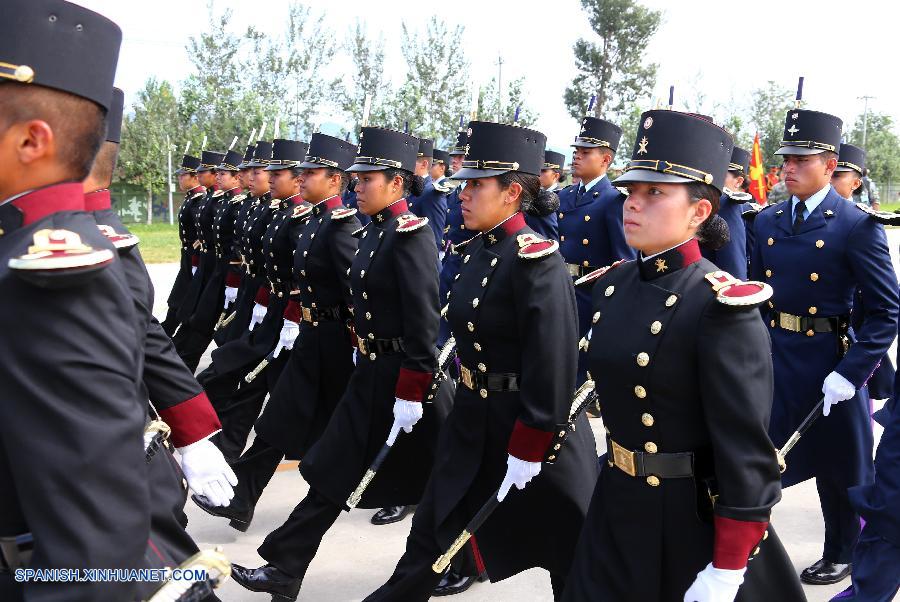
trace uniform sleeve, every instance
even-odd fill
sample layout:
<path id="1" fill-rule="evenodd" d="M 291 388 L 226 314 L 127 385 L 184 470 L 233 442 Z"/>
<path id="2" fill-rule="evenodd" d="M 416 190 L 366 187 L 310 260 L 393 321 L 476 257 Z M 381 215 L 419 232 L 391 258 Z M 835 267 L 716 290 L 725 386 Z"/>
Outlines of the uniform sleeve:
<path id="1" fill-rule="evenodd" d="M 898 283 L 888 248 L 884 228 L 873 219 L 864 216 L 849 233 L 847 255 L 851 270 L 865 301 L 862 327 L 855 333 L 856 341 L 834 369 L 858 389 L 864 385 L 888 350 L 895 336 L 898 316 Z"/>
<path id="2" fill-rule="evenodd" d="M 757 311 L 731 308 L 711 300 L 700 321 L 697 342 L 702 411 L 711 440 L 715 474 L 719 497 L 714 506 L 715 537 L 713 563 L 716 568 L 737 569 L 744 567 L 751 552 L 761 539 L 768 524 L 771 509 L 780 499 L 780 477 L 774 447 L 767 434 L 773 396 L 773 370 L 768 333 Z"/>
<path id="3" fill-rule="evenodd" d="M 729 242 L 716 252 L 716 266 L 730 273 L 738 279 L 745 280 L 747 276 L 746 237 L 745 228 L 740 211 L 740 205 L 736 205 L 733 200 L 722 216 L 729 228 Z"/>
<path id="4" fill-rule="evenodd" d="M 230 206 L 228 209 L 233 212 L 234 219 L 228 221 L 231 223 L 232 233 L 230 242 L 225 250 L 225 257 L 228 261 L 228 265 L 226 273 L 226 286 L 237 288 L 240 286 L 242 271 L 239 234 L 238 230 L 239 224 L 238 218 L 243 201 Z"/>
<path id="5" fill-rule="evenodd" d="M 405 354 L 396 386 L 395 397 L 410 401 L 421 401 L 431 381 L 436 365 L 435 348 L 439 327 L 437 252 L 430 229 L 421 228 L 413 232 L 393 234 L 396 238 L 393 247 L 394 266 L 398 284 L 404 328 L 403 339 Z"/>
<path id="6" fill-rule="evenodd" d="M 14 317 L 15 330 L 24 341 L 7 357 L 0 415 L 0 443 L 14 482 L 2 495 L 16 495 L 36 543 L 29 568 L 140 568 L 149 535 L 150 518 L 147 472 L 143 446 L 144 412 L 138 400 L 135 379 L 138 369 L 134 312 L 129 294 L 109 273 L 111 266 L 102 274 L 74 288 L 49 292 L 29 285 L 4 287 L 4 295 L 15 294 L 15 307 L 28 308 Z M 133 583 L 69 583 L 63 597 L 70 602 L 131 599 Z M 59 584 L 29 583 L 24 586 L 25 599 L 37 601 L 62 600 Z"/>
<path id="7" fill-rule="evenodd" d="M 358 239 L 352 236 L 352 233 L 361 227 L 359 220 L 351 216 L 350 218 L 336 221 L 332 220 L 332 228 L 329 238 L 329 248 L 334 272 L 339 280 L 346 307 L 350 308 L 353 304 L 350 281 L 349 270 L 352 264 L 358 245 Z"/>
<path id="8" fill-rule="evenodd" d="M 637 252 L 626 243 L 624 234 L 623 217 L 623 208 L 625 199 L 625 195 L 619 194 L 610 201 L 605 214 L 606 235 L 609 242 L 613 260 L 627 259 L 634 259 Z"/>
<path id="9" fill-rule="evenodd" d="M 545 216 L 538 216 L 525 214 L 525 219 L 528 226 L 543 238 L 558 241 L 560 240 L 558 224 L 558 220 L 556 212 L 552 212 Z"/>
<path id="10" fill-rule="evenodd" d="M 542 460 L 558 426 L 566 423 L 575 387 L 577 364 L 577 312 L 572 282 L 558 252 L 548 257 L 531 260 L 516 259 L 513 282 L 516 314 L 522 353 L 519 389 L 522 411 L 515 424 L 508 446 L 508 453 L 520 459 L 534 462 Z"/>
<path id="11" fill-rule="evenodd" d="M 748 276 L 750 280 L 757 281 L 765 281 L 763 269 L 763 263 L 761 255 L 762 251 L 759 244 L 759 240 L 765 235 L 765 226 L 764 221 L 766 218 L 760 213 L 753 221 L 752 228 L 753 234 L 750 238 L 750 248 Z"/>

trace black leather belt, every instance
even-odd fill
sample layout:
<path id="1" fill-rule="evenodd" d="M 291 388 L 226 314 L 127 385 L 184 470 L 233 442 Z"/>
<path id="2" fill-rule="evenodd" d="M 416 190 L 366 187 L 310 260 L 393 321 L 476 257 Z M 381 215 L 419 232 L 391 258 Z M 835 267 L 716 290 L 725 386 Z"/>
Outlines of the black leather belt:
<path id="1" fill-rule="evenodd" d="M 620 445 L 607 436 L 607 461 L 610 466 L 615 466 L 631 477 L 644 477 L 655 476 L 659 478 L 685 478 L 694 476 L 694 452 L 666 453 L 650 453 L 630 450 Z"/>
<path id="2" fill-rule="evenodd" d="M 369 357 L 369 359 L 375 359 L 376 354 L 395 353 L 400 353 L 404 351 L 402 338 L 384 339 L 370 339 L 357 336 L 357 340 L 359 349 L 362 354 Z"/>
<path id="3" fill-rule="evenodd" d="M 519 375 L 514 373 L 488 373 L 483 370 L 473 370 L 461 364 L 460 369 L 460 382 L 469 389 L 479 391 L 482 397 L 486 397 L 488 392 L 506 392 L 519 390 Z M 479 368 L 484 367 L 481 364 Z"/>
<path id="4" fill-rule="evenodd" d="M 310 323 L 314 325 L 321 321 L 340 321 L 342 318 L 340 306 L 335 306 L 322 308 L 316 307 L 307 307 L 301 305 L 301 314 L 302 320 Z"/>
<path id="5" fill-rule="evenodd" d="M 0 573 L 7 572 L 12 572 L 19 568 L 25 568 L 30 562 L 34 545 L 33 535 L 29 532 L 21 535 L 8 537 L 0 537 Z"/>
<path id="6" fill-rule="evenodd" d="M 849 320 L 847 316 L 825 317 L 799 316 L 783 312 L 773 311 L 772 314 L 774 319 L 775 325 L 785 330 L 800 333 L 810 333 L 837 332 L 842 334 L 846 331 Z"/>

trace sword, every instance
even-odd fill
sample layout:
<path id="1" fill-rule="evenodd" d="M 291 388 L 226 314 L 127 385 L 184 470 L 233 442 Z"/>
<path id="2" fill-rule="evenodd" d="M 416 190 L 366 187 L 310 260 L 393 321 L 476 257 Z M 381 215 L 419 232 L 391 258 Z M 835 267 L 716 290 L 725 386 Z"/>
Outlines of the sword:
<path id="1" fill-rule="evenodd" d="M 437 559 L 431 567 L 434 572 L 440 574 L 446 570 L 453 558 L 501 503 L 498 499 L 500 492 L 499 488 L 479 510 L 449 547 L 446 552 Z M 576 391 L 574 395 L 567 424 L 567 429 L 575 430 L 575 423 L 580 414 L 593 402 L 597 395 L 595 391 L 595 384 L 593 380 L 587 379 Z M 562 440 L 556 444 L 561 446 Z"/>
<path id="2" fill-rule="evenodd" d="M 786 471 L 786 463 L 785 458 L 788 452 L 797 444 L 799 440 L 809 429 L 816 420 L 821 415 L 824 402 L 824 396 L 812 409 L 809 413 L 803 420 L 781 449 L 776 451 L 776 455 L 781 473 Z"/>
<path id="3" fill-rule="evenodd" d="M 391 449 L 393 444 L 386 442 L 379 451 L 371 465 L 366 471 L 359 484 L 347 499 L 346 504 L 350 509 L 355 508 L 359 503 L 364 492 L 382 465 Z M 438 368 L 432 378 L 428 399 L 433 399 L 440 384 L 446 377 L 444 372 L 456 351 L 456 342 L 454 337 L 450 337 L 445 343 L 438 356 Z"/>
<path id="4" fill-rule="evenodd" d="M 148 464 L 156 453 L 165 445 L 171 433 L 171 429 L 168 424 L 161 420 L 153 420 L 145 426 L 144 434 L 146 443 L 145 446 L 145 460 Z M 150 435 L 149 441 L 146 440 L 148 435 Z"/>
<path id="5" fill-rule="evenodd" d="M 271 361 L 274 361 L 275 357 L 275 350 L 273 350 L 249 373 L 244 377 L 245 382 L 249 384 L 254 381 L 257 376 L 268 366 Z"/>
<path id="6" fill-rule="evenodd" d="M 184 576 L 191 577 L 175 581 L 170 578 L 151 596 L 148 602 L 199 602 L 206 599 L 231 576 L 231 566 L 230 562 L 223 552 L 221 546 L 214 549 L 200 551 L 186 560 L 178 567 Z"/>
<path id="7" fill-rule="evenodd" d="M 221 321 L 217 326 L 215 330 L 218 330 L 227 326 L 235 319 L 236 315 L 236 311 L 233 311 L 228 317 Z M 223 314 L 224 317 L 224 311 Z"/>

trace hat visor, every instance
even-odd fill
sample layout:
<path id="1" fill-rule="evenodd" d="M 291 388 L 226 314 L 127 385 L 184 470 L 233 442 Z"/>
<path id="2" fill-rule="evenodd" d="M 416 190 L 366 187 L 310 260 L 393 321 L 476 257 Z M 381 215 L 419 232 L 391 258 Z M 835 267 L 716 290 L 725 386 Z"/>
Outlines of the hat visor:
<path id="1" fill-rule="evenodd" d="M 387 166 L 381 165 L 375 165 L 364 163 L 355 163 L 346 170 L 348 173 L 360 172 L 383 171 L 391 168 Z"/>
<path id="2" fill-rule="evenodd" d="M 449 177 L 450 179 L 459 180 L 465 180 L 478 179 L 502 175 L 514 170 L 477 169 L 471 168 L 463 168 Z"/>
<path id="3" fill-rule="evenodd" d="M 649 182 L 650 183 L 691 183 L 698 181 L 673 174 L 667 174 L 652 170 L 642 169 L 632 169 L 615 179 L 612 183 L 617 186 L 633 183 Z"/>
<path id="4" fill-rule="evenodd" d="M 195 174 L 196 170 L 188 168 L 184 168 L 182 167 L 172 172 L 175 174 L 173 175 L 191 174 Z"/>
<path id="5" fill-rule="evenodd" d="M 335 168 L 335 167 L 319 163 L 305 161 L 298 166 L 298 168 L 306 169 L 331 168 L 340 169 L 340 167 Z"/>
<path id="6" fill-rule="evenodd" d="M 464 156 L 465 152 L 461 150 L 458 150 L 454 151 L 448 151 L 449 156 L 453 157 L 454 156 Z"/>
<path id="7" fill-rule="evenodd" d="M 858 174 L 863 175 L 859 171 L 853 168 L 846 166 L 840 166 L 840 165 L 835 168 L 834 172 L 854 172 Z"/>
<path id="8" fill-rule="evenodd" d="M 811 155 L 820 154 L 825 151 L 823 149 L 793 146 L 782 146 L 773 154 L 778 155 Z"/>
<path id="9" fill-rule="evenodd" d="M 235 171 L 233 172 L 239 171 L 240 168 L 222 164 L 221 164 L 214 168 L 218 171 Z"/>
<path id="10" fill-rule="evenodd" d="M 257 161 L 251 161 L 246 164 L 247 169 L 248 168 L 263 168 L 267 166 L 267 164 Z"/>
<path id="11" fill-rule="evenodd" d="M 214 171 L 218 168 L 214 167 L 200 167 L 195 171 L 198 173 L 202 173 L 207 172 Z"/>
<path id="12" fill-rule="evenodd" d="M 265 171 L 274 171 L 281 170 L 290 169 L 295 166 L 288 165 L 278 164 L 270 164 L 265 167 Z"/>
<path id="13" fill-rule="evenodd" d="M 603 146 L 598 144 L 580 141 L 576 140 L 574 143 L 570 144 L 570 147 L 593 148 L 603 148 Z"/>
<path id="14" fill-rule="evenodd" d="M 238 170 L 243 170 L 251 168 L 251 164 L 249 161 L 246 161 L 242 162 L 237 166 Z"/>

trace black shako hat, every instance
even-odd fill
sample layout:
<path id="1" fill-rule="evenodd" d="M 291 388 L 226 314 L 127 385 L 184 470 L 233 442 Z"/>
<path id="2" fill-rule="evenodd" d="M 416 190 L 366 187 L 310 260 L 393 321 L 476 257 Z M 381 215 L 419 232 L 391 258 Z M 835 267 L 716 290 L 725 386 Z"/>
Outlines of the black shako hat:
<path id="1" fill-rule="evenodd" d="M 420 158 L 433 158 L 434 152 L 434 144 L 433 140 L 425 138 L 419 138 L 419 146 L 417 156 Z"/>
<path id="2" fill-rule="evenodd" d="M 112 90 L 112 95 L 106 117 L 106 141 L 119 144 L 121 140 L 121 131 L 124 103 L 124 94 L 122 90 L 114 87 Z"/>
<path id="3" fill-rule="evenodd" d="M 732 151 L 731 159 L 730 160 L 728 170 L 738 172 L 742 174 L 748 174 L 749 172 L 750 152 L 742 148 L 735 146 Z"/>
<path id="4" fill-rule="evenodd" d="M 411 135 L 399 131 L 376 127 L 363 127 L 360 134 L 360 141 L 354 163 L 347 171 L 354 172 L 376 171 L 390 169 L 401 169 L 414 174 L 419 146 L 419 139 Z"/>
<path id="5" fill-rule="evenodd" d="M 272 158 L 266 167 L 266 171 L 272 171 L 299 167 L 306 157 L 309 146 L 307 143 L 301 141 L 285 139 L 274 139 L 273 146 Z"/>
<path id="6" fill-rule="evenodd" d="M 224 158 L 224 153 L 203 150 L 201 153 L 201 163 L 197 171 L 199 173 L 210 171 L 214 171 Z"/>
<path id="7" fill-rule="evenodd" d="M 253 151 L 253 157 L 247 165 L 248 168 L 262 168 L 267 166 L 272 157 L 273 147 L 273 143 L 265 140 L 258 140 Z"/>
<path id="8" fill-rule="evenodd" d="M 256 145 L 254 144 L 248 144 L 242 161 L 237 167 L 242 170 L 250 168 L 250 164 L 252 160 Z"/>
<path id="9" fill-rule="evenodd" d="M 173 172 L 177 175 L 188 173 L 195 174 L 201 163 L 200 158 L 185 154 L 183 157 L 180 168 Z"/>
<path id="10" fill-rule="evenodd" d="M 446 166 L 449 166 L 450 162 L 450 154 L 446 151 L 438 149 L 433 149 L 433 163 L 442 163 Z"/>
<path id="11" fill-rule="evenodd" d="M 794 109 L 787 112 L 781 146 L 774 154 L 779 155 L 811 155 L 827 151 L 838 153 L 841 139 L 842 119 L 826 113 L 800 109 Z"/>
<path id="12" fill-rule="evenodd" d="M 356 145 L 342 139 L 319 133 L 314 133 L 311 138 L 307 154 L 304 161 L 299 167 L 311 169 L 325 167 L 333 168 L 345 171 L 353 164 L 356 153 Z"/>
<path id="13" fill-rule="evenodd" d="M 729 167 L 733 146 L 733 139 L 728 132 L 711 122 L 697 116 L 670 110 L 651 110 L 642 114 L 632 154 L 623 174 L 614 181 L 617 186 L 635 182 L 683 183 L 700 182 L 714 186 L 721 192 L 724 187 L 724 178 Z"/>
<path id="14" fill-rule="evenodd" d="M 105 110 L 109 109 L 122 36 L 120 28 L 106 17 L 77 5 L 61 0 L 3 0 L 3 17 L 0 21 L 0 82 L 8 81 L 44 86 L 83 97 L 99 105 Z"/>
<path id="15" fill-rule="evenodd" d="M 594 148 L 606 147 L 616 152 L 622 133 L 622 129 L 618 126 L 608 121 L 592 116 L 586 116 L 582 119 L 580 132 L 571 146 L 575 147 Z"/>
<path id="16" fill-rule="evenodd" d="M 468 139 L 468 131 L 465 129 L 460 129 L 457 135 L 456 144 L 450 148 L 448 152 L 450 156 L 459 155 L 465 155 L 467 151 Z"/>
<path id="17" fill-rule="evenodd" d="M 841 172 L 844 171 L 854 171 L 858 172 L 860 176 L 864 175 L 866 163 L 866 151 L 859 147 L 851 144 L 843 143 L 840 146 L 838 162 L 835 171 Z"/>
<path id="18" fill-rule="evenodd" d="M 544 160 L 543 169 L 553 169 L 562 172 L 565 164 L 565 154 L 550 150 L 545 150 L 544 155 Z"/>
<path id="19" fill-rule="evenodd" d="M 220 164 L 217 165 L 216 169 L 226 171 L 237 171 L 241 168 L 239 166 L 242 160 L 242 157 L 239 151 L 232 150 L 228 150 L 225 155 Z"/>
<path id="20" fill-rule="evenodd" d="M 544 151 L 547 137 L 538 131 L 513 125 L 479 121 L 473 121 L 468 124 L 468 152 L 463 160 L 461 169 L 450 178 L 463 180 L 497 176 L 512 171 L 535 175 L 539 175 L 544 163 Z"/>

